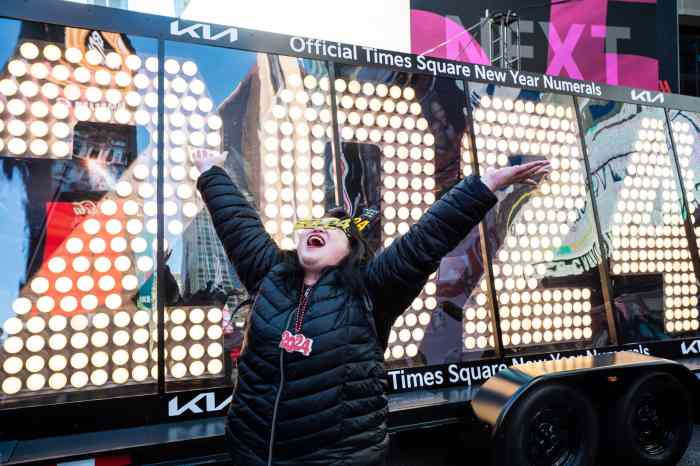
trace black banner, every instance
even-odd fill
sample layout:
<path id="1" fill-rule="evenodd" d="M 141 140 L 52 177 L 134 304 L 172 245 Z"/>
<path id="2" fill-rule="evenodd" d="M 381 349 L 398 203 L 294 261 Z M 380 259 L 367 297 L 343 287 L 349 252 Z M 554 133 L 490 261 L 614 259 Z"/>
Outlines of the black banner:
<path id="1" fill-rule="evenodd" d="M 602 354 L 625 351 L 631 351 L 646 355 L 675 360 L 692 357 L 700 354 L 700 339 L 648 342 L 603 348 L 596 348 L 516 356 L 509 356 L 503 359 L 484 360 L 420 367 L 395 369 L 387 371 L 389 393 L 407 392 L 417 390 L 435 389 L 453 387 L 467 387 L 478 386 L 498 372 L 510 366 L 582 356 L 592 356 Z"/>
<path id="2" fill-rule="evenodd" d="M 323 60 L 365 66 L 381 66 L 405 72 L 418 73 L 490 84 L 523 88 L 546 92 L 553 92 L 683 110 L 700 112 L 700 98 L 601 84 L 590 81 L 582 81 L 527 72 L 507 71 L 499 68 L 366 47 L 303 37 L 272 33 L 221 25 L 188 21 L 124 11 L 116 15 L 112 9 L 60 2 L 61 8 L 55 8 L 57 2 L 48 0 L 5 0 L 2 15 L 11 18 L 52 23 L 145 36 L 163 39 L 205 44 L 237 49 Z"/>

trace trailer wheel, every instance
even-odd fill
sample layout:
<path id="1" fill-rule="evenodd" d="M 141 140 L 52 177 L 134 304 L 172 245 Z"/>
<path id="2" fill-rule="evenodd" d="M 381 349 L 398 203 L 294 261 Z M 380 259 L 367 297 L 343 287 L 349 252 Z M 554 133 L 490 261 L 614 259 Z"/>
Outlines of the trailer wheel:
<path id="1" fill-rule="evenodd" d="M 599 440 L 599 428 L 598 419 L 594 408 L 587 396 L 575 389 L 564 385 L 554 384 L 535 387 L 525 394 L 505 420 L 498 444 L 494 445 L 495 465 L 552 466 L 588 466 L 594 464 Z"/>
<path id="2" fill-rule="evenodd" d="M 616 403 L 614 414 L 612 434 L 614 445 L 620 457 L 632 464 L 650 466 L 674 465 L 680 460 L 688 446 L 692 433 L 692 415 L 689 395 L 684 386 L 671 374 L 660 372 L 654 372 L 642 376 L 633 383 Z"/>

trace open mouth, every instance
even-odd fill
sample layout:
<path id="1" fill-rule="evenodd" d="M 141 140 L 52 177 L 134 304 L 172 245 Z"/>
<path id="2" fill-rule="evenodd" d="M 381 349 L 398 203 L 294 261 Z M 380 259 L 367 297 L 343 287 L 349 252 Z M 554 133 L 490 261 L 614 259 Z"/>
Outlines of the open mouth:
<path id="1" fill-rule="evenodd" d="M 325 240 L 320 234 L 312 233 L 307 238 L 307 246 L 311 248 L 319 248 L 325 246 Z"/>

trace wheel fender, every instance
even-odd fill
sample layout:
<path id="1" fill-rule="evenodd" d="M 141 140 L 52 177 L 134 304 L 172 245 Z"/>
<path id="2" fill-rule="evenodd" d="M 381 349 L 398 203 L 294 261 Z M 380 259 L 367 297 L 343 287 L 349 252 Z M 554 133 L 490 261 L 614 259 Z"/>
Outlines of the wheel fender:
<path id="1" fill-rule="evenodd" d="M 685 384 L 698 382 L 689 370 L 678 362 L 632 352 L 617 352 L 613 353 L 585 356 L 581 356 L 529 363 L 509 367 L 499 372 L 486 381 L 477 392 L 472 401 L 472 408 L 477 418 L 489 425 L 493 436 L 497 435 L 509 414 L 523 396 L 535 386 L 552 381 L 569 382 L 581 377 L 592 375 L 606 376 L 619 374 L 622 370 L 660 370 L 673 373 Z"/>

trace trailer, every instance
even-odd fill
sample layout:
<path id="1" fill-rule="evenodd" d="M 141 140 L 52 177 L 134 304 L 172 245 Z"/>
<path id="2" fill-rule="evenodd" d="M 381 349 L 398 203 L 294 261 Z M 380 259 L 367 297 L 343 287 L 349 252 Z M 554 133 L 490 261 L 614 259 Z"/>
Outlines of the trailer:
<path id="1" fill-rule="evenodd" d="M 465 454 L 490 442 L 495 465 L 590 465 L 613 459 L 639 465 L 675 465 L 687 448 L 700 400 L 696 374 L 700 367 L 700 320 L 698 301 L 700 210 L 700 99 L 339 43 L 50 0 L 5 0 L 0 8 L 0 197 L 3 268 L 0 284 L 0 465 L 51 464 L 225 464 L 224 415 L 230 402 L 251 303 L 221 245 L 195 186 L 199 174 L 189 158 L 195 150 L 227 153 L 225 168 L 257 209 L 268 233 L 283 249 L 294 249 L 293 224 L 296 218 L 322 217 L 332 206 L 371 207 L 381 211 L 380 229 L 368 239 L 379 250 L 407 231 L 435 200 L 463 177 L 546 158 L 554 171 L 535 186 L 516 186 L 498 192 L 495 209 L 442 262 L 421 293 L 392 327 L 385 359 L 392 434 L 451 426 L 463 434 L 452 449 Z"/>

